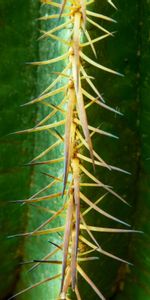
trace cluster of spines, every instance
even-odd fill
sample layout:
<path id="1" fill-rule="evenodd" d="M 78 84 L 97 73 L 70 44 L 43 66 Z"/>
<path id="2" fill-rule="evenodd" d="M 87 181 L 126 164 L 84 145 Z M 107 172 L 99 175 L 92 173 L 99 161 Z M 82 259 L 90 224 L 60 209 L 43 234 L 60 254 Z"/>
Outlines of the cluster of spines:
<path id="1" fill-rule="evenodd" d="M 95 128 L 88 124 L 86 111 L 91 105 L 96 104 L 113 112 L 120 114 L 118 111 L 106 105 L 103 98 L 93 83 L 92 78 L 87 74 L 82 62 L 84 61 L 102 70 L 113 74 L 122 75 L 117 72 L 102 65 L 86 56 L 83 51 L 84 47 L 90 46 L 95 56 L 97 55 L 93 44 L 113 34 L 97 23 L 91 17 L 98 18 L 107 21 L 114 22 L 114 20 L 106 16 L 88 10 L 88 6 L 95 1 L 91 0 L 64 0 L 61 4 L 48 0 L 42 0 L 41 2 L 60 9 L 58 14 L 41 17 L 40 20 L 46 20 L 54 18 L 65 18 L 65 21 L 47 32 L 42 32 L 41 38 L 50 37 L 68 46 L 68 51 L 60 56 L 46 61 L 36 62 L 30 63 L 33 65 L 49 65 L 65 60 L 66 66 L 64 69 L 44 92 L 37 98 L 25 104 L 26 105 L 34 104 L 39 102 L 50 107 L 52 111 L 32 129 L 28 129 L 17 133 L 35 132 L 47 130 L 56 137 L 57 141 L 32 160 L 31 164 L 45 164 L 49 165 L 59 162 L 64 161 L 64 172 L 62 176 L 58 178 L 44 172 L 44 174 L 54 180 L 45 187 L 28 199 L 16 201 L 14 202 L 30 204 L 34 205 L 42 201 L 48 201 L 65 195 L 66 199 L 65 204 L 47 220 L 32 232 L 16 235 L 19 236 L 29 236 L 49 234 L 53 232 L 64 232 L 64 238 L 61 245 L 55 245 L 57 248 L 39 261 L 32 261 L 36 264 L 30 270 L 34 269 L 41 263 L 58 264 L 62 264 L 62 273 L 46 279 L 18 293 L 18 295 L 35 287 L 45 282 L 61 277 L 61 283 L 59 299 L 69 299 L 67 295 L 70 285 L 75 293 L 78 300 L 82 299 L 81 298 L 78 287 L 78 282 L 77 275 L 78 273 L 88 282 L 101 300 L 105 299 L 93 282 L 80 266 L 80 262 L 89 261 L 98 258 L 87 255 L 96 251 L 117 260 L 127 263 L 128 262 L 108 252 L 103 250 L 95 238 L 92 232 L 133 232 L 132 230 L 124 229 L 104 228 L 100 227 L 90 226 L 85 222 L 85 215 L 91 211 L 92 209 L 104 216 L 121 224 L 128 226 L 128 224 L 117 218 L 111 215 L 99 207 L 98 204 L 109 192 L 124 203 L 128 203 L 109 186 L 103 183 L 85 168 L 84 161 L 91 163 L 94 169 L 98 166 L 117 171 L 128 173 L 121 169 L 110 165 L 103 160 L 97 152 L 93 149 L 92 140 L 92 136 L 96 133 L 116 138 L 115 136 L 98 128 Z M 105 194 L 99 198 L 96 202 L 92 202 L 83 192 L 83 186 L 94 187 L 99 187 L 105 189 Z M 64 143 L 64 156 L 56 159 L 40 162 L 39 160 L 52 150 L 59 146 L 62 143 Z M 65 226 L 54 228 L 42 229 L 63 213 L 66 212 L 66 221 Z M 92 40 L 86 26 L 88 22 L 101 30 L 104 34 Z M 54 194 L 39 197 L 40 193 L 50 189 L 53 185 L 62 182 L 63 189 Z M 70 42 L 54 34 L 65 28 L 72 25 Z M 64 92 L 65 96 L 59 105 L 54 105 L 46 99 Z M 45 125 L 57 112 L 61 112 L 64 118 L 57 122 Z M 86 80 L 96 96 L 89 94 L 82 86 L 82 80 Z M 62 261 L 54 260 L 49 259 L 59 251 L 63 251 Z M 67 83 L 63 86 L 53 89 L 62 77 L 66 77 Z M 62 137 L 56 129 L 60 126 L 65 126 L 65 133 Z M 80 205 L 81 199 L 89 208 L 81 212 Z M 88 182 L 81 182 L 81 173 L 91 180 Z M 80 244 L 84 244 L 90 249 L 84 252 L 80 250 Z M 80 230 L 88 232 L 90 240 L 84 237 Z M 83 147 L 89 150 L 89 157 L 84 155 Z M 112 1 L 108 0 L 109 4 L 116 8 Z M 82 35 L 85 35 L 87 41 L 82 41 Z M 50 209 L 44 208 L 39 206 L 39 208 L 44 209 L 52 213 Z M 66 104 L 67 110 L 63 109 Z M 85 97 L 88 102 L 84 102 Z"/>

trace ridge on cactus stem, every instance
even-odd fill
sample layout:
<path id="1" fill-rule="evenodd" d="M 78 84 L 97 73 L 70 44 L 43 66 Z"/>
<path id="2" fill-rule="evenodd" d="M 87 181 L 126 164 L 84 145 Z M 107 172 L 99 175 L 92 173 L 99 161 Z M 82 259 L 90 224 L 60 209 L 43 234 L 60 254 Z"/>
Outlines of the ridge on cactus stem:
<path id="1" fill-rule="evenodd" d="M 8 299 L 14 298 L 38 286 L 50 281 L 61 279 L 60 286 L 60 292 L 57 299 L 65 300 L 69 298 L 69 290 L 71 289 L 75 295 L 77 300 L 81 300 L 80 289 L 80 285 L 78 279 L 78 273 L 94 291 L 100 299 L 104 300 L 105 297 L 95 284 L 88 274 L 84 270 L 84 263 L 99 259 L 93 252 L 99 253 L 116 260 L 127 264 L 131 263 L 103 249 L 94 236 L 94 232 L 105 233 L 132 233 L 137 231 L 129 229 L 130 225 L 116 216 L 109 213 L 98 206 L 101 201 L 104 201 L 109 193 L 124 203 L 128 205 L 127 201 L 118 194 L 107 182 L 103 182 L 96 175 L 95 170 L 100 167 L 109 171 L 115 171 L 129 174 L 128 172 L 118 167 L 111 165 L 103 159 L 102 153 L 97 153 L 94 148 L 93 137 L 96 134 L 117 139 L 117 136 L 101 129 L 93 127 L 88 121 L 87 110 L 92 106 L 99 107 L 121 115 L 121 113 L 113 108 L 105 104 L 105 100 L 95 85 L 93 78 L 86 70 L 86 65 L 91 65 L 103 72 L 109 73 L 113 76 L 123 76 L 122 74 L 100 63 L 97 59 L 95 44 L 109 37 L 113 37 L 114 33 L 107 30 L 97 22 L 97 19 L 110 23 L 115 23 L 115 20 L 107 16 L 91 11 L 90 6 L 95 0 L 64 0 L 59 3 L 48 0 L 41 0 L 42 3 L 47 5 L 48 9 L 48 14 L 39 18 L 42 22 L 47 20 L 58 19 L 56 26 L 48 31 L 42 31 L 39 40 L 46 38 L 50 38 L 63 44 L 67 47 L 67 51 L 56 57 L 43 61 L 36 61 L 27 63 L 33 66 L 39 66 L 55 64 L 63 61 L 65 65 L 64 69 L 58 72 L 55 72 L 56 78 L 38 97 L 22 105 L 23 106 L 29 106 L 33 104 L 39 104 L 50 109 L 50 113 L 37 123 L 35 127 L 15 132 L 17 134 L 33 133 L 46 131 L 56 139 L 54 143 L 35 157 L 28 165 L 44 165 L 51 166 L 60 162 L 64 165 L 62 174 L 58 177 L 53 174 L 43 171 L 43 175 L 51 180 L 49 184 L 29 198 L 11 201 L 27 205 L 34 205 L 50 201 L 54 201 L 58 197 L 62 205 L 58 211 L 52 211 L 48 208 L 38 205 L 39 209 L 46 210 L 52 214 L 50 217 L 32 231 L 11 236 L 9 237 L 18 237 L 23 236 L 29 238 L 33 236 L 49 236 L 53 233 L 63 234 L 63 238 L 62 243 L 58 245 L 51 242 L 56 249 L 44 257 L 26 263 L 33 264 L 30 270 L 36 269 L 39 264 L 52 264 L 61 265 L 61 272 L 38 282 L 28 287 Z M 85 216 L 91 212 L 93 209 L 100 217 L 102 216 L 122 225 L 126 228 L 111 228 L 94 226 L 86 223 Z M 87 196 L 84 191 L 84 187 L 101 189 L 102 195 L 95 202 Z M 46 154 L 63 144 L 63 156 L 48 160 L 44 159 Z M 54 220 L 61 216 L 65 219 L 65 224 L 61 226 L 45 229 L 45 225 L 50 225 Z M 91 24 L 99 29 L 100 36 L 93 38 L 89 35 L 88 24 Z M 68 27 L 71 33 L 68 40 L 57 35 L 61 30 L 67 30 Z M 86 55 L 84 50 L 89 46 L 94 54 L 94 60 Z M 61 119 L 54 123 L 52 117 L 59 113 L 62 115 Z M 60 184 L 56 194 L 51 192 L 51 187 Z M 62 253 L 62 259 L 52 259 L 56 253 Z M 53 103 L 51 99 L 55 95 L 59 100 L 59 104 Z M 84 80 L 92 91 L 91 93 L 83 87 Z M 112 0 L 106 0 L 106 3 L 117 9 Z M 51 7 L 57 8 L 57 14 L 51 14 Z M 86 203 L 87 209 L 81 209 L 82 203 Z M 93 166 L 93 171 L 88 170 L 89 163 Z M 64 135 L 59 132 L 60 127 L 64 129 Z M 39 195 L 43 192 L 47 191 L 47 195 L 43 196 Z M 66 80 L 62 85 L 62 78 Z M 83 245 L 89 250 L 85 251 Z M 56 87 L 59 82 L 60 86 Z M 82 174 L 85 178 L 83 181 Z"/>

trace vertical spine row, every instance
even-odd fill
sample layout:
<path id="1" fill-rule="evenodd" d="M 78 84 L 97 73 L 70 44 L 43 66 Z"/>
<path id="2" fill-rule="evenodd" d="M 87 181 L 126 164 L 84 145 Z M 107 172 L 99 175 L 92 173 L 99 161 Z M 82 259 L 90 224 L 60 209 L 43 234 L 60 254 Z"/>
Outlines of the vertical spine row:
<path id="1" fill-rule="evenodd" d="M 114 113 L 120 114 L 119 112 L 105 104 L 103 98 L 86 71 L 84 62 L 99 69 L 113 74 L 120 75 L 119 73 L 100 64 L 84 54 L 84 48 L 90 46 L 96 57 L 95 43 L 113 35 L 113 34 L 91 18 L 94 18 L 109 22 L 114 22 L 114 20 L 104 15 L 93 12 L 87 9 L 94 0 L 65 0 L 59 3 L 48 0 L 41 0 L 41 2 L 59 9 L 58 14 L 48 15 L 41 17 L 41 21 L 56 18 L 60 19 L 65 17 L 65 21 L 48 31 L 43 33 L 42 38 L 50 37 L 51 38 L 65 44 L 68 48 L 67 52 L 55 58 L 40 62 L 33 62 L 32 65 L 50 65 L 57 62 L 64 61 L 66 65 L 63 71 L 59 72 L 58 76 L 38 98 L 34 99 L 25 105 L 28 105 L 40 102 L 50 108 L 50 113 L 33 128 L 18 133 L 31 132 L 36 132 L 46 130 L 56 137 L 56 142 L 34 158 L 31 164 L 45 164 L 49 165 L 64 161 L 64 173 L 58 178 L 53 175 L 47 174 L 53 181 L 43 189 L 28 199 L 16 201 L 20 203 L 33 204 L 49 200 L 54 200 L 59 197 L 65 200 L 65 204 L 47 220 L 32 232 L 22 234 L 28 236 L 51 234 L 53 232 L 64 232 L 63 242 L 59 245 L 56 245 L 56 249 L 44 257 L 33 266 L 32 270 L 37 267 L 41 263 L 47 263 L 59 264 L 60 262 L 48 260 L 58 252 L 62 250 L 62 272 L 35 284 L 36 286 L 48 281 L 56 279 L 61 277 L 61 283 L 59 299 L 68 299 L 68 291 L 70 286 L 75 293 L 77 300 L 82 300 L 79 291 L 77 274 L 79 273 L 87 282 L 101 299 L 105 299 L 93 282 L 80 266 L 80 261 L 87 262 L 96 258 L 91 256 L 87 257 L 87 255 L 95 251 L 102 254 L 122 262 L 128 263 L 128 262 L 102 249 L 92 232 L 113 232 L 117 233 L 124 232 L 131 232 L 131 230 L 125 229 L 106 228 L 87 225 L 84 217 L 92 210 L 101 215 L 125 226 L 129 226 L 127 223 L 108 213 L 98 206 L 101 200 L 109 193 L 116 197 L 124 203 L 127 202 L 108 185 L 102 182 L 85 167 L 85 162 L 92 164 L 94 169 L 100 167 L 121 172 L 128 173 L 126 171 L 108 164 L 103 159 L 93 148 L 91 137 L 96 133 L 101 135 L 105 135 L 109 137 L 117 138 L 112 134 L 95 127 L 88 124 L 86 110 L 94 104 L 98 107 L 112 111 Z M 64 156 L 56 158 L 52 160 L 40 161 L 46 154 L 57 147 L 64 142 Z M 106 192 L 99 197 L 95 202 L 86 195 L 83 188 L 84 187 L 100 188 Z M 98 28 L 103 34 L 92 40 L 87 29 L 87 23 Z M 39 197 L 40 193 L 47 191 L 55 184 L 62 183 L 62 190 L 57 193 Z M 65 213 L 66 217 L 65 226 L 55 228 L 51 227 L 51 222 Z M 56 34 L 61 30 L 68 30 L 68 25 L 70 32 L 70 40 L 66 40 Z M 56 113 L 62 114 L 62 121 L 48 123 Z M 55 95 L 60 99 L 60 93 L 64 95 L 58 105 L 52 104 L 51 97 Z M 59 88 L 55 88 L 56 84 L 60 82 L 62 77 L 67 78 L 67 83 Z M 88 84 L 94 96 L 85 90 L 82 85 L 83 79 Z M 81 200 L 89 207 L 81 212 L 80 205 Z M 64 126 L 65 130 L 63 138 L 59 132 L 59 126 Z M 90 181 L 87 182 L 81 182 L 81 173 Z M 34 287 L 34 285 L 16 294 L 19 295 Z M 85 252 L 80 248 L 80 244 L 84 244 L 87 247 Z M 89 156 L 84 154 L 83 148 L 89 151 Z M 82 234 L 85 230 L 90 240 Z M 113 2 L 107 0 L 108 3 L 115 8 Z M 48 225 L 50 226 L 48 229 L 42 229 Z M 82 35 L 86 36 L 83 42 Z"/>
<path id="2" fill-rule="evenodd" d="M 62 277 L 60 299 L 66 299 L 66 294 L 70 285 L 74 291 L 76 287 L 77 273 L 77 267 L 78 245 L 79 241 L 80 221 L 80 161 L 78 157 L 78 153 L 77 144 L 78 146 L 77 127 L 78 127 L 74 120 L 78 115 L 78 101 L 79 83 L 81 86 L 80 77 L 80 33 L 82 21 L 82 15 L 80 3 L 76 4 L 71 3 L 71 21 L 73 26 L 70 44 L 71 46 L 69 50 L 70 72 L 70 78 L 68 84 L 68 103 L 66 119 L 65 131 L 64 152 L 65 156 L 64 169 L 64 183 L 63 192 L 66 186 L 69 171 L 70 171 L 72 180 L 72 185 L 69 191 L 70 197 L 69 205 L 67 209 L 67 214 L 65 231 L 64 236 L 63 262 L 62 269 Z M 68 218 L 70 223 L 68 226 Z"/>

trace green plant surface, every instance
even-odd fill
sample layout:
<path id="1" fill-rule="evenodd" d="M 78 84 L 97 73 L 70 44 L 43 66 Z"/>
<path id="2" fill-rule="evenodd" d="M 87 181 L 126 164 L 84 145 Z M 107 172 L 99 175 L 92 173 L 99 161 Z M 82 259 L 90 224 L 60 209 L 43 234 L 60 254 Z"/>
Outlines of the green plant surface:
<path id="1" fill-rule="evenodd" d="M 30 261 L 34 259 L 41 259 L 46 255 L 55 249 L 55 246 L 49 243 L 53 242 L 59 245 L 62 243 L 62 238 L 57 233 L 46 236 L 32 237 L 27 238 L 24 245 L 25 249 L 25 255 L 24 257 L 26 261 Z M 59 265 L 43 264 L 28 274 L 27 270 L 34 265 L 33 264 L 23 267 L 20 282 L 19 280 L 17 291 L 19 291 L 40 281 L 53 276 L 61 272 L 61 266 Z M 48 166 L 50 165 L 33 166 L 34 169 L 32 185 L 30 191 L 30 196 L 31 196 L 50 183 L 52 180 L 41 173 L 46 172 L 56 177 L 60 176 L 63 169 L 63 162 Z M 60 289 L 60 279 L 56 279 L 51 282 L 42 285 L 29 291 L 28 294 L 23 294 L 18 298 L 22 300 L 27 298 L 32 300 L 41 299 L 47 300 L 49 299 L 54 300 L 58 296 Z M 31 67 L 37 70 L 37 93 L 38 95 L 57 77 L 54 73 L 62 70 L 64 66 L 64 62 L 51 66 Z M 52 58 L 62 54 L 65 50 L 57 41 L 53 42 L 51 39 L 44 39 L 38 42 L 39 52 L 39 59 L 40 61 Z M 28 216 L 29 220 L 25 231 L 28 232 L 34 230 L 52 215 L 48 212 L 38 210 L 34 207 L 30 206 L 28 208 Z M 47 131 L 41 133 L 33 134 L 35 137 L 34 151 L 32 159 L 38 155 L 57 140 Z M 40 206 L 56 211 L 61 208 L 64 201 L 60 196 L 52 201 L 46 201 L 46 203 L 40 203 Z M 53 159 L 57 157 L 63 156 L 63 145 L 61 145 L 53 150 L 38 161 Z M 35 124 L 42 120 L 50 111 L 49 107 L 38 104 L 38 112 L 36 117 Z M 47 30 L 54 27 L 58 21 L 54 19 L 53 21 L 47 22 L 40 22 L 39 24 L 40 30 Z M 62 189 L 62 184 L 58 184 L 51 187 L 51 189 L 47 190 L 39 195 L 40 196 L 55 193 Z M 57 227 L 63 225 L 65 219 L 57 217 L 50 226 L 46 226 L 43 230 L 52 227 Z M 39 16 L 45 15 L 48 11 L 49 7 L 41 5 L 39 12 Z M 61 114 L 57 113 L 49 122 L 56 122 L 62 118 Z M 57 105 L 60 101 L 56 95 L 51 98 L 51 103 Z M 61 253 L 59 253 L 51 258 L 59 260 L 62 259 Z M 51 8 L 51 13 L 56 12 L 56 9 Z M 28 110 L 32 109 L 29 105 Z M 60 133 L 63 134 L 63 128 Z M 32 127 L 35 123 L 32 123 Z M 35 61 L 37 61 L 36 57 Z M 57 87 L 59 87 L 58 83 Z"/>
<path id="2" fill-rule="evenodd" d="M 1 56 L 1 60 L 0 81 L 1 85 L 0 95 L 1 101 L 0 132 L 0 155 L 1 159 L 0 174 L 0 200 L 1 240 L 0 254 L 1 260 L 1 269 L 0 298 L 5 299 L 13 293 L 20 276 L 20 267 L 19 263 L 22 259 L 24 254 L 24 241 L 18 239 L 10 240 L 6 237 L 15 232 L 24 231 L 27 223 L 27 211 L 25 207 L 20 207 L 10 204 L 9 201 L 26 197 L 29 193 L 32 180 L 32 170 L 22 166 L 27 160 L 32 158 L 34 146 L 34 138 L 30 136 L 23 136 L 18 139 L 17 135 L 7 136 L 11 132 L 30 125 L 34 122 L 36 113 L 36 107 L 32 107 L 29 112 L 27 109 L 21 110 L 20 105 L 35 94 L 36 72 L 25 65 L 25 62 L 32 60 L 38 55 L 35 43 L 37 28 L 34 20 L 37 16 L 38 10 L 38 3 L 34 1 L 18 1 L 14 0 L 6 1 L 0 1 L 1 13 L 1 19 L 0 23 L 1 29 L 0 34 L 1 44 L 0 48 Z"/>
<path id="3" fill-rule="evenodd" d="M 122 288 L 122 290 L 115 299 L 120 300 L 130 299 L 143 300 L 148 300 L 150 297 L 150 225 L 149 217 L 150 209 L 150 191 L 149 187 L 150 177 L 150 136 L 149 122 L 150 118 L 150 109 L 149 94 L 150 88 L 149 84 L 150 76 L 149 66 L 150 62 L 149 51 L 149 39 L 150 17 L 149 18 L 150 10 L 150 1 L 140 1 L 138 4 L 138 24 L 137 28 L 138 32 L 138 61 L 137 92 L 136 90 L 139 110 L 139 117 L 137 121 L 139 126 L 138 128 L 140 144 L 140 150 L 138 154 L 141 162 L 139 163 L 137 177 L 134 210 L 134 221 L 135 227 L 140 229 L 145 233 L 141 236 L 133 236 L 129 245 L 129 252 L 134 265 L 127 273 Z"/>

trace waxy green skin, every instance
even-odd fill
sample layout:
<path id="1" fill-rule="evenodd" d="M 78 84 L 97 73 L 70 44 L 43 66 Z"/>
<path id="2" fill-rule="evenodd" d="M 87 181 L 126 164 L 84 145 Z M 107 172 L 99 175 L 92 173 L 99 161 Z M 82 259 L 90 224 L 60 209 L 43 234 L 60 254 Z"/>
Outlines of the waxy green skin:
<path id="1" fill-rule="evenodd" d="M 138 19 L 137 26 L 138 30 L 137 39 L 138 48 L 137 55 L 138 66 L 137 93 L 137 97 L 139 114 L 138 123 L 139 124 L 138 131 L 140 148 L 139 149 L 139 160 L 137 176 L 136 187 L 134 210 L 133 220 L 136 228 L 139 228 L 145 233 L 141 236 L 133 236 L 130 242 L 129 249 L 129 253 L 134 266 L 131 271 L 126 277 L 123 292 L 120 292 L 116 299 L 117 300 L 133 299 L 142 300 L 140 299 L 148 300 L 150 297 L 150 261 L 149 259 L 150 249 L 149 245 L 150 241 L 150 222 L 149 218 L 150 208 L 150 191 L 149 187 L 150 179 L 150 159 L 149 161 L 150 153 L 150 103 L 149 99 L 150 89 L 150 73 L 149 69 L 150 65 L 149 46 L 150 20 L 150 0 L 145 1 L 139 1 L 138 4 L 137 15 Z"/>
<path id="2" fill-rule="evenodd" d="M 118 300 L 132 299 L 141 300 L 149 299 L 149 252 L 148 241 L 149 223 L 148 219 L 149 201 L 149 167 L 150 163 L 149 134 L 149 68 L 149 62 L 148 35 L 150 2 L 146 1 L 143 5 L 135 0 L 129 4 L 123 0 L 118 3 L 118 8 L 116 12 L 103 1 L 101 7 L 98 0 L 93 7 L 95 12 L 103 13 L 116 19 L 118 24 L 105 24 L 110 31 L 117 31 L 116 36 L 100 43 L 96 46 L 98 57 L 97 61 L 126 75 L 123 79 L 100 71 L 90 66 L 86 70 L 96 78 L 96 85 L 104 95 L 107 103 L 114 107 L 118 107 L 125 116 L 119 117 L 110 112 L 98 109 L 94 107 L 88 111 L 89 125 L 98 126 L 102 124 L 102 129 L 112 132 L 120 137 L 119 141 L 95 135 L 94 144 L 96 150 L 107 162 L 130 171 L 132 176 L 96 169 L 96 175 L 106 183 L 113 186 L 115 190 L 125 197 L 132 207 L 127 207 L 112 196 L 108 196 L 103 202 L 101 207 L 116 216 L 128 222 L 138 229 L 144 230 L 146 235 L 104 234 L 94 234 L 104 249 L 132 262 L 136 265 L 130 268 L 130 274 L 126 273 L 126 269 L 123 265 L 101 255 L 99 261 L 88 263 L 86 267 L 89 275 L 106 297 Z M 5 129 L 2 136 L 10 132 L 32 127 L 47 112 L 40 106 L 32 106 L 25 108 L 19 108 L 19 105 L 24 103 L 38 95 L 49 82 L 50 72 L 61 70 L 61 65 L 51 66 L 38 69 L 22 65 L 26 61 L 37 60 L 38 56 L 40 60 L 58 55 L 64 50 L 60 44 L 47 40 L 43 43 L 35 43 L 38 24 L 32 21 L 39 16 L 38 1 L 17 1 L 7 4 L 1 0 L 5 23 L 5 29 L 1 34 L 6 40 L 8 45 L 7 50 L 3 44 L 3 62 L 6 75 L 2 72 L 3 87 L 2 92 L 4 119 L 1 128 L 5 125 Z M 21 168 L 20 165 L 29 161 L 53 142 L 47 134 L 43 133 L 2 138 L 3 167 L 2 169 L 3 177 L 1 190 L 3 199 L 9 200 L 14 199 L 23 199 L 31 195 L 50 181 L 39 172 L 44 170 L 57 174 L 61 168 L 63 172 L 63 164 L 44 169 L 44 167 Z M 4 240 L 4 245 L 1 270 L 4 270 L 2 280 L 1 294 L 4 300 L 9 295 L 15 293 L 15 289 L 20 290 L 46 277 L 52 276 L 54 272 L 53 266 L 43 266 L 33 273 L 29 274 L 18 266 L 19 261 L 42 257 L 44 253 L 48 253 L 52 247 L 47 241 L 48 236 L 25 239 Z M 4 213 L 2 217 L 2 224 L 6 231 L 5 235 L 29 231 L 42 223 L 49 216 L 39 212 L 33 208 L 16 206 L 4 206 Z M 59 293 L 59 281 L 55 281 L 51 285 L 47 284 L 19 297 L 19 299 L 52 299 Z M 116 226 L 115 223 L 101 217 L 97 214 L 92 213 L 87 219 L 88 224 L 98 226 Z M 96 295 L 86 283 L 79 278 L 83 299 L 97 299 Z M 125 276 L 124 291 L 119 291 L 122 286 L 119 272 L 122 267 L 123 281 Z M 63 153 L 63 147 L 52 153 L 49 159 Z M 101 192 L 93 191 L 90 196 L 93 201 L 98 198 Z M 95 27 L 91 32 L 91 36 L 97 37 L 100 33 Z M 58 226 L 65 221 L 58 219 L 54 224 Z M 51 239 L 60 244 L 60 238 L 56 236 Z M 49 26 L 55 26 L 58 20 L 53 20 Z M 59 209 L 60 205 L 56 200 L 54 208 Z M 91 50 L 87 54 L 92 57 Z M 6 220 L 8 213 L 9 215 L 6 227 Z M 44 12 L 42 6 L 40 14 Z M 59 120 L 53 117 L 54 122 Z M 143 27 L 138 26 L 143 22 Z M 40 27 L 46 26 L 40 23 Z"/>
<path id="3" fill-rule="evenodd" d="M 64 64 L 45 68 L 40 68 L 28 66 L 26 62 L 41 60 L 59 55 L 64 49 L 55 42 L 50 44 L 50 40 L 41 43 L 36 41 L 39 34 L 38 29 L 47 29 L 56 25 L 57 20 L 46 25 L 34 20 L 45 13 L 44 7 L 39 5 L 39 1 L 29 1 L 25 3 L 17 3 L 3 4 L 3 15 L 5 23 L 5 29 L 3 33 L 6 39 L 7 47 L 3 44 L 4 67 L 5 73 L 2 72 L 1 80 L 4 85 L 2 92 L 4 93 L 2 106 L 3 112 L 3 118 L 1 128 L 3 127 L 1 148 L 3 161 L 1 181 L 1 185 L 2 199 L 8 201 L 16 199 L 25 199 L 32 195 L 43 187 L 49 183 L 49 179 L 39 172 L 45 171 L 57 176 L 63 171 L 63 164 L 54 165 L 50 168 L 36 167 L 24 167 L 23 165 L 29 162 L 56 140 L 45 132 L 41 134 L 27 134 L 20 136 L 13 135 L 7 137 L 6 135 L 19 129 L 31 128 L 48 113 L 42 106 L 33 105 L 25 108 L 20 108 L 21 105 L 39 95 L 56 76 L 50 72 L 60 71 Z M 49 239 L 58 244 L 62 243 L 59 236 L 34 238 L 28 239 L 21 238 L 7 239 L 7 236 L 18 233 L 28 232 L 34 229 L 49 217 L 49 214 L 41 212 L 30 206 L 21 206 L 17 204 L 8 204 L 3 202 L 4 210 L 1 216 L 1 221 L 4 228 L 3 246 L 2 253 L 2 268 L 5 272 L 2 271 L 2 278 L 3 282 L 0 293 L 3 298 L 7 298 L 19 291 L 57 272 L 57 268 L 44 265 L 32 273 L 28 273 L 29 266 L 21 268 L 20 262 L 41 258 L 55 248 L 48 241 Z M 18 297 L 18 299 L 50 299 L 55 299 L 59 292 L 61 282 L 53 281 L 50 289 L 48 284 L 42 286 Z M 58 157 L 63 155 L 63 147 L 59 147 L 49 156 L 45 156 L 44 159 L 49 159 Z M 62 205 L 62 199 L 56 199 L 51 209 L 56 210 Z M 52 225 L 60 226 L 65 221 L 58 218 Z M 59 191 L 55 188 L 50 190 L 53 193 Z M 51 100 L 56 104 L 56 98 Z M 10 74 L 10 67 L 12 63 L 12 69 Z M 57 114 L 57 120 L 61 117 Z M 56 121 L 55 117 L 52 121 Z M 61 266 L 58 271 L 60 273 Z M 6 83 L 8 87 L 6 90 Z"/>
<path id="4" fill-rule="evenodd" d="M 29 195 L 32 182 L 33 169 L 23 167 L 23 164 L 32 159 L 34 148 L 34 137 L 28 135 L 20 137 L 14 136 L 6 136 L 10 133 L 16 130 L 30 126 L 35 122 L 36 111 L 36 107 L 32 107 L 30 110 L 26 109 L 21 109 L 20 106 L 23 102 L 35 95 L 36 91 L 36 70 L 32 70 L 24 63 L 30 60 L 34 60 L 38 54 L 35 42 L 37 34 L 37 23 L 33 20 L 37 17 L 38 11 L 38 2 L 29 0 L 25 1 L 21 1 L 14 0 L 6 1 L 0 0 L 1 13 L 0 30 L 1 47 L 0 45 L 1 59 L 0 82 L 1 87 L 0 92 L 0 104 L 1 108 L 0 125 L 0 155 L 1 159 L 0 174 L 0 196 L 1 210 L 0 216 L 1 228 L 0 257 L 1 263 L 0 274 L 0 299 L 6 299 L 13 294 L 20 277 L 20 267 L 19 262 L 23 259 L 24 253 L 24 241 L 20 239 L 8 240 L 7 236 L 15 232 L 21 231 L 25 231 L 28 221 L 27 217 L 28 213 L 26 207 L 21 207 L 7 203 L 13 199 L 18 199 L 23 198 Z"/>

